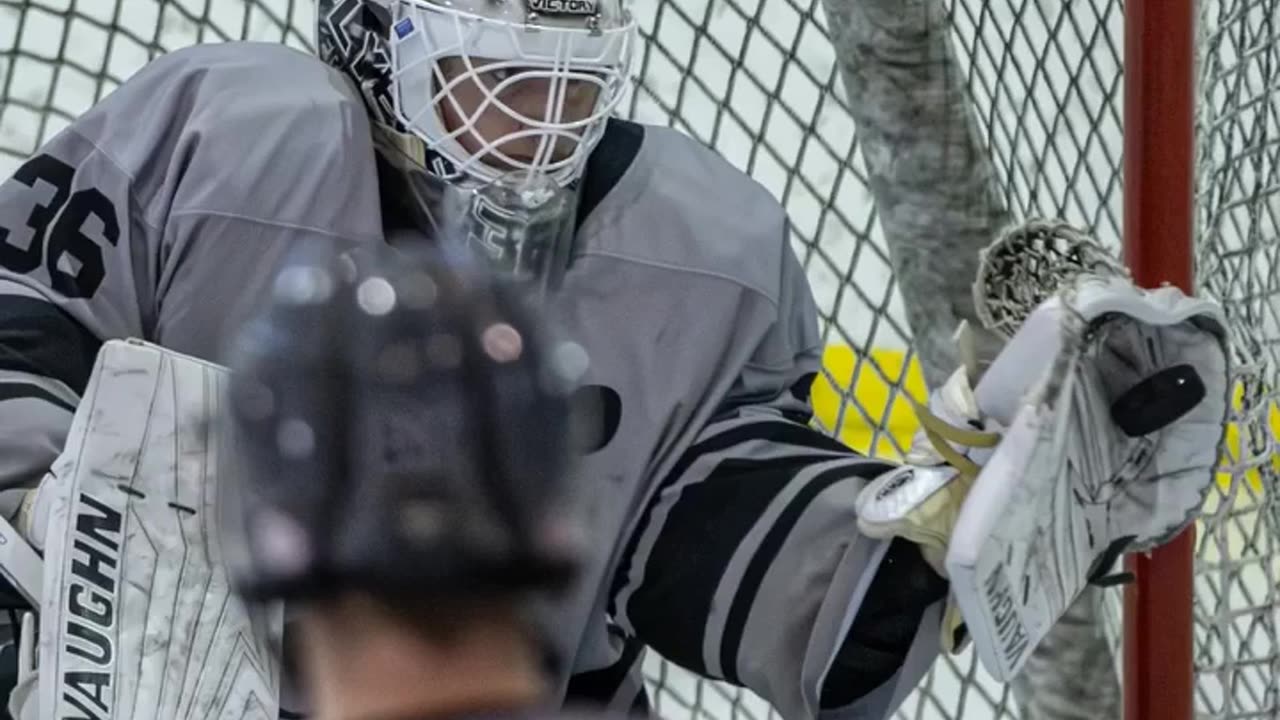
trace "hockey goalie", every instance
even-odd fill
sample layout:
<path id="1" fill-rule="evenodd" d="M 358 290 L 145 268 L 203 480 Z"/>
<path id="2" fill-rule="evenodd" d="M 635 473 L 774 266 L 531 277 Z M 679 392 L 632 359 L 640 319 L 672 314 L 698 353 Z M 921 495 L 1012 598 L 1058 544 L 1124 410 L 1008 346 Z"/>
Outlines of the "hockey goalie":
<path id="1" fill-rule="evenodd" d="M 1043 273 L 1046 248 L 1068 259 L 1089 256 L 1053 229 L 1010 234 L 992 257 L 982 300 L 1013 339 L 975 388 L 963 368 L 920 409 L 925 429 L 903 467 L 861 457 L 810 426 L 808 392 L 821 360 L 817 313 L 777 201 L 730 164 L 678 132 L 609 117 L 627 88 L 635 25 L 618 0 L 555 4 L 524 0 L 321 0 L 318 59 L 280 46 L 247 43 L 201 46 L 161 56 L 50 141 L 0 187 L 0 498 L 31 546 L 6 544 L 3 573 L 39 614 L 39 643 L 23 633 L 22 679 L 10 705 L 24 717 L 211 717 L 275 713 L 280 675 L 269 642 L 279 617 L 252 617 L 230 597 L 207 522 L 218 473 L 213 437 L 195 419 L 215 410 L 219 390 L 202 363 L 225 363 L 221 340 L 249 309 L 276 295 L 326 292 L 307 272 L 281 272 L 283 258 L 386 243 L 404 252 L 428 243 L 518 277 L 573 344 L 560 360 L 578 368 L 575 401 L 599 420 L 583 431 L 572 480 L 576 498 L 590 510 L 595 554 L 555 612 L 551 670 L 556 697 L 642 711 L 641 651 L 647 646 L 696 673 L 750 687 L 790 718 L 888 717 L 943 648 L 970 637 L 993 672 L 1007 677 L 1081 586 L 1106 579 L 1117 555 L 1167 539 L 1190 521 L 1210 483 L 1227 406 L 1221 310 L 1171 289 L 1140 291 L 1110 262 L 1063 263 L 1060 277 Z M 112 344 L 133 337 L 165 349 L 151 367 L 113 366 Z M 301 451 L 317 438 L 283 422 L 276 442 Z M 361 296 L 372 312 L 396 300 L 375 282 Z"/>

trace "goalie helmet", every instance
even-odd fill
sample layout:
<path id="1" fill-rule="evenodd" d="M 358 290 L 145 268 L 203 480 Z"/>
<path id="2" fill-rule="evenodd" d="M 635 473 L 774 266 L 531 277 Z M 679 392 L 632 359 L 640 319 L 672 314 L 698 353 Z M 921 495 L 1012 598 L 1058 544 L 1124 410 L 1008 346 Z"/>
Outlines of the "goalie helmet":
<path id="1" fill-rule="evenodd" d="M 349 588 L 387 597 L 445 594 L 464 597 L 556 588 L 571 579 L 583 546 L 564 486 L 569 451 L 567 397 L 573 381 L 560 357 L 585 358 L 573 344 L 548 345 L 542 329 L 506 283 L 467 272 L 436 254 L 408 256 L 383 246 L 335 261 L 324 255 L 296 259 L 278 273 L 268 309 L 245 326 L 232 344 L 226 461 L 237 467 L 223 493 L 222 526 L 230 541 L 224 544 L 233 582 L 249 598 L 317 598 Z"/>
<path id="2" fill-rule="evenodd" d="M 563 186 L 579 177 L 589 154 L 603 134 L 608 116 L 627 90 L 635 24 L 619 0 L 318 0 L 317 46 L 321 58 L 346 74 L 360 87 L 378 129 L 380 145 L 392 145 L 431 176 L 454 182 L 487 184 L 512 171 L 548 175 Z"/>

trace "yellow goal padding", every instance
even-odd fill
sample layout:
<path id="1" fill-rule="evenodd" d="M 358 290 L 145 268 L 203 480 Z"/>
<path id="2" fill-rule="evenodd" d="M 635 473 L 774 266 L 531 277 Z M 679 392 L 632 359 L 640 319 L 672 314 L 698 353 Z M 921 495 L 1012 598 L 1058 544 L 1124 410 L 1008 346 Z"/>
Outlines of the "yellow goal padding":
<path id="1" fill-rule="evenodd" d="M 904 392 L 922 402 L 928 397 L 921 368 L 912 355 L 909 361 L 904 350 L 873 349 L 867 358 L 860 358 L 852 348 L 842 345 L 830 345 L 825 349 L 823 357 L 824 372 L 815 379 L 811 392 L 815 418 L 825 430 L 834 430 L 840 440 L 862 454 L 898 460 L 901 456 L 895 446 L 906 450 L 917 427 L 916 417 Z"/>
<path id="2" fill-rule="evenodd" d="M 1227 424 L 1225 441 L 1221 463 L 1224 466 L 1247 462 L 1258 455 L 1258 450 L 1251 450 L 1246 444 L 1246 438 L 1242 437 L 1239 424 L 1233 422 Z M 1280 409 L 1274 402 L 1270 402 L 1266 414 L 1272 448 L 1280 439 Z M 1255 467 L 1247 471 L 1245 477 L 1249 485 L 1259 495 L 1263 490 L 1260 471 Z M 1231 408 L 1238 413 L 1241 409 L 1243 394 L 1243 385 L 1237 384 L 1234 389 Z M 1280 472 L 1280 456 L 1273 451 L 1269 458 L 1260 458 L 1261 463 L 1269 463 L 1275 472 Z M 1226 491 L 1230 488 L 1231 476 L 1228 472 L 1219 473 L 1218 481 L 1221 488 Z"/>

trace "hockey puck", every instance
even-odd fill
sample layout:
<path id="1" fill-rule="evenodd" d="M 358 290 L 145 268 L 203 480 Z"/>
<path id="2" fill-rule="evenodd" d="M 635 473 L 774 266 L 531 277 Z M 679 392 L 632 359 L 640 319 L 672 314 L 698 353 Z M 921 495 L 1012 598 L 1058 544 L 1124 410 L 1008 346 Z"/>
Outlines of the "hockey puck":
<path id="1" fill-rule="evenodd" d="M 1149 376 L 1127 391 L 1111 404 L 1111 419 L 1130 437 L 1140 437 L 1161 429 L 1173 423 L 1195 407 L 1206 396 L 1206 389 L 1203 382 L 1193 367 L 1187 363 L 1166 368 Z"/>

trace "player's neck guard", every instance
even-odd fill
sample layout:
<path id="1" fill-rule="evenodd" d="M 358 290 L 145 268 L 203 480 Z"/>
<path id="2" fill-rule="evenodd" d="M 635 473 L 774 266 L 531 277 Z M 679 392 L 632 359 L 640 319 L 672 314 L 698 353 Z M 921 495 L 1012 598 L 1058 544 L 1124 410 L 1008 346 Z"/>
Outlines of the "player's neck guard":
<path id="1" fill-rule="evenodd" d="M 546 174 L 519 172 L 501 176 L 488 184 L 472 179 L 444 180 L 442 174 L 425 170 L 428 163 L 442 159 L 427 150 L 418 137 L 381 125 L 375 125 L 375 146 L 386 165 L 393 171 L 394 188 L 384 187 L 383 192 L 401 193 L 396 206 L 409 216 L 410 223 L 429 234 L 444 247 L 464 250 L 496 271 L 529 284 L 539 297 L 557 289 L 571 260 L 578 200 L 577 183 L 564 187 Z"/>

